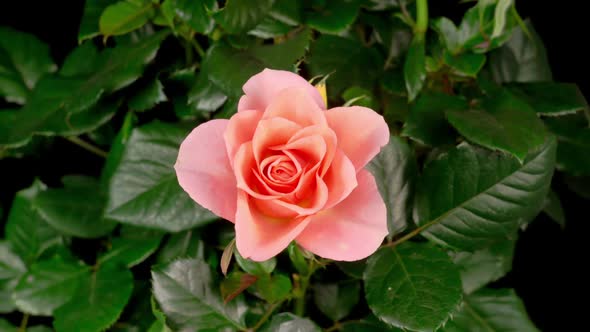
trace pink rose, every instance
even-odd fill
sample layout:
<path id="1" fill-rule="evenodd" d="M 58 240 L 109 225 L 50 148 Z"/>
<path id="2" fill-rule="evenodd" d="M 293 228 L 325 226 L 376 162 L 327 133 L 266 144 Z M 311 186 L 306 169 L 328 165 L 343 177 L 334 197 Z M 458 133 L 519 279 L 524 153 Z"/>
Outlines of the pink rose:
<path id="1" fill-rule="evenodd" d="M 389 140 L 389 130 L 382 116 L 370 109 L 356 106 L 327 109 L 319 92 L 303 78 L 291 72 L 266 69 L 248 80 L 243 88 L 245 95 L 239 100 L 238 111 L 230 120 L 211 120 L 195 128 L 181 144 L 175 168 L 180 185 L 197 203 L 235 224 L 237 249 L 243 257 L 258 261 L 266 260 L 278 254 L 294 240 L 304 248 L 322 257 L 342 261 L 359 260 L 372 254 L 380 245 L 387 234 L 386 209 L 373 177 L 364 167 Z"/>

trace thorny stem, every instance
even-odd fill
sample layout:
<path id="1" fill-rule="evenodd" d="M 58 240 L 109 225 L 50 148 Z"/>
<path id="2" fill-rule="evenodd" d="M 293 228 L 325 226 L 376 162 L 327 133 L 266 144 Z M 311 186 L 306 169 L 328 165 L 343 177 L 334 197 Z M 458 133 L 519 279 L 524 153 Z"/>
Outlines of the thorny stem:
<path id="1" fill-rule="evenodd" d="M 94 154 L 98 156 L 103 158 L 107 158 L 108 154 L 107 152 L 83 140 L 75 136 L 68 136 L 70 137 L 65 137 L 67 140 L 73 143 Z"/>
<path id="2" fill-rule="evenodd" d="M 416 33 L 424 35 L 426 33 L 428 26 L 428 5 L 427 0 L 418 0 L 416 1 L 417 9 L 417 16 L 415 30 Z"/>
<path id="3" fill-rule="evenodd" d="M 19 327 L 18 332 L 26 332 L 29 318 L 29 314 L 25 313 L 22 318 L 21 323 Z"/>
<path id="4" fill-rule="evenodd" d="M 304 316 L 305 310 L 305 299 L 310 278 L 317 268 L 318 266 L 316 265 L 314 260 L 309 260 L 309 271 L 306 275 L 301 275 L 299 290 L 295 298 L 295 306 L 294 310 L 296 315 L 300 316 Z"/>

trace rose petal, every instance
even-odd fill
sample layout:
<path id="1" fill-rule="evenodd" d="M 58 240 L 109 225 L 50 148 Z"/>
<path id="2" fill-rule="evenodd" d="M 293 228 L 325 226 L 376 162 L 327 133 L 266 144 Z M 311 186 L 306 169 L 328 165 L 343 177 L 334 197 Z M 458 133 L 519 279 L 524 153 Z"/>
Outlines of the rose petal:
<path id="1" fill-rule="evenodd" d="M 275 200 L 256 201 L 256 205 L 267 214 L 274 216 L 290 216 L 294 215 L 299 216 L 305 216 L 314 214 L 322 210 L 325 206 L 329 196 L 329 189 L 321 178 L 316 173 L 315 181 L 311 190 L 309 189 L 304 198 L 294 202 L 287 201 L 287 197 Z M 299 192 L 295 190 L 296 196 Z"/>
<path id="2" fill-rule="evenodd" d="M 233 166 L 233 161 L 236 153 L 240 146 L 244 143 L 252 140 L 256 128 L 264 112 L 253 110 L 246 110 L 236 114 L 230 118 L 229 123 L 225 132 L 224 135 L 227 152 L 230 162 Z"/>
<path id="3" fill-rule="evenodd" d="M 358 186 L 348 197 L 339 204 L 330 209 L 321 212 L 311 217 L 311 221 L 296 239 L 299 244 L 306 249 L 322 257 L 340 261 L 353 261 L 366 258 L 378 249 L 384 238 L 388 234 L 387 227 L 386 207 L 379 193 L 373 176 L 365 169 L 357 173 Z"/>
<path id="4" fill-rule="evenodd" d="M 309 224 L 309 218 L 288 218 L 284 219 L 268 217 L 260 213 L 250 202 L 251 199 L 246 192 L 241 191 L 238 195 L 238 206 L 236 216 L 236 243 L 238 251 L 244 258 L 248 258 L 257 261 L 263 261 L 274 257 L 287 247 L 292 240 Z"/>
<path id="5" fill-rule="evenodd" d="M 271 152 L 270 148 L 285 145 L 295 133 L 301 129 L 301 126 L 287 119 L 281 118 L 271 118 L 269 119 L 264 119 L 259 122 L 252 139 L 254 157 L 259 165 L 264 159 Z"/>
<path id="6" fill-rule="evenodd" d="M 237 193 L 235 176 L 229 162 L 225 147 L 223 136 L 229 121 L 220 119 L 206 122 L 195 128 L 181 144 L 175 167 L 179 185 L 188 193 L 190 197 L 203 207 L 208 209 L 217 215 L 232 222 L 235 221 Z"/>
<path id="7" fill-rule="evenodd" d="M 235 180 L 237 183 L 237 188 L 241 189 L 257 199 L 269 200 L 279 198 L 283 195 L 276 192 L 266 193 L 260 191 L 265 188 L 261 185 L 256 185 L 258 180 L 256 177 L 258 170 L 257 164 L 253 154 L 252 142 L 246 142 L 240 146 L 236 154 L 234 162 L 235 162 L 234 167 Z"/>
<path id="8" fill-rule="evenodd" d="M 328 168 L 331 164 L 334 157 L 336 151 L 337 141 L 336 133 L 327 126 L 316 125 L 307 127 L 306 127 L 297 132 L 290 140 L 288 144 L 292 142 L 300 139 L 307 136 L 318 135 L 322 137 L 326 146 L 326 152 L 324 157 L 322 161 L 322 165 L 320 171 L 320 176 L 324 176 Z"/>
<path id="9" fill-rule="evenodd" d="M 304 89 L 298 88 L 289 88 L 281 91 L 275 97 L 265 110 L 263 117 L 263 119 L 268 119 L 276 117 L 287 119 L 303 127 L 318 125 L 327 125 L 325 113 L 314 101 Z"/>
<path id="10" fill-rule="evenodd" d="M 327 209 L 332 207 L 337 204 L 350 195 L 350 193 L 358 186 L 356 171 L 353 164 L 343 152 L 339 149 L 338 149 L 332 162 L 330 167 L 323 178 L 329 189 L 329 198 L 325 207 Z"/>
<path id="11" fill-rule="evenodd" d="M 388 127 L 382 116 L 368 108 L 356 106 L 350 107 L 340 107 L 331 109 L 325 112 L 330 127 L 336 133 L 338 140 L 338 145 L 352 162 L 357 171 L 361 170 L 373 157 L 379 153 L 381 147 L 387 144 L 390 136 Z"/>
<path id="12" fill-rule="evenodd" d="M 266 69 L 250 78 L 243 86 L 243 90 L 246 95 L 241 98 L 238 105 L 238 112 L 249 109 L 265 110 L 267 107 L 282 90 L 294 87 L 305 89 L 306 94 L 310 96 L 319 108 L 326 109 L 325 103 L 318 90 L 300 76 L 288 71 Z"/>

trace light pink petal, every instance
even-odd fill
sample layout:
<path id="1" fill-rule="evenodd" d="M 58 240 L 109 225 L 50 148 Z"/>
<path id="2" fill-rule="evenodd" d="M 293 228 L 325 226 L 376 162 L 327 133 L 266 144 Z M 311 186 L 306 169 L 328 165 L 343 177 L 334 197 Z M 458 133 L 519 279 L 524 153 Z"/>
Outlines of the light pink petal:
<path id="1" fill-rule="evenodd" d="M 311 97 L 307 94 L 305 89 L 299 88 L 289 88 L 280 91 L 272 100 L 264 112 L 263 119 L 268 119 L 276 117 L 289 120 L 303 127 L 318 125 L 326 125 L 325 111 L 317 105 Z"/>
<path id="2" fill-rule="evenodd" d="M 362 259 L 367 257 L 377 250 L 388 233 L 387 226 L 386 207 L 379 193 L 373 176 L 365 169 L 357 173 L 358 186 L 348 197 L 339 204 L 330 209 L 321 212 L 311 217 L 311 222 L 295 240 L 306 249 L 322 257 L 339 261 L 353 261 Z"/>
<path id="3" fill-rule="evenodd" d="M 350 107 L 340 107 L 331 109 L 325 112 L 330 127 L 336 133 L 338 140 L 338 145 L 352 162 L 356 170 L 360 171 L 373 157 L 379 153 L 381 147 L 387 144 L 390 136 L 388 127 L 382 116 L 368 108 L 356 106 Z"/>
<path id="4" fill-rule="evenodd" d="M 300 233 L 309 223 L 309 218 L 284 218 L 286 219 L 268 217 L 259 212 L 251 202 L 252 198 L 246 193 L 241 190 L 238 196 L 238 205 L 235 224 L 237 249 L 242 256 L 257 261 L 263 261 L 274 257 L 287 247 L 291 241 L 295 239 Z"/>
<path id="5" fill-rule="evenodd" d="M 244 143 L 252 140 L 256 128 L 264 112 L 253 110 L 246 110 L 236 114 L 230 118 L 229 123 L 225 132 L 224 137 L 228 156 L 231 164 L 233 165 L 233 161 L 236 153 L 240 146 Z"/>
<path id="6" fill-rule="evenodd" d="M 258 124 L 252 139 L 253 151 L 257 163 L 259 164 L 271 153 L 276 153 L 269 148 L 283 145 L 288 142 L 291 137 L 299 130 L 301 129 L 301 126 L 294 122 L 284 118 L 273 118 L 265 119 L 263 118 Z"/>
<path id="7" fill-rule="evenodd" d="M 343 152 L 339 149 L 338 149 L 332 162 L 330 167 L 324 177 L 324 179 L 329 189 L 329 198 L 326 204 L 325 209 L 330 208 L 337 204 L 350 195 L 350 193 L 358 186 L 356 171 L 353 164 Z"/>
<path id="8" fill-rule="evenodd" d="M 192 131 L 180 146 L 175 168 L 179 184 L 188 193 L 190 197 L 203 207 L 208 209 L 217 215 L 232 222 L 235 220 L 237 195 L 236 179 L 227 155 L 223 136 L 229 121 L 220 119 L 209 121 L 200 125 Z"/>
<path id="9" fill-rule="evenodd" d="M 304 89 L 306 94 L 309 95 L 319 108 L 326 109 L 323 99 L 317 89 L 300 76 L 288 71 L 265 69 L 260 73 L 252 77 L 244 84 L 243 88 L 246 98 L 242 97 L 239 102 L 237 111 L 241 111 L 249 109 L 264 110 L 282 90 L 295 87 Z"/>

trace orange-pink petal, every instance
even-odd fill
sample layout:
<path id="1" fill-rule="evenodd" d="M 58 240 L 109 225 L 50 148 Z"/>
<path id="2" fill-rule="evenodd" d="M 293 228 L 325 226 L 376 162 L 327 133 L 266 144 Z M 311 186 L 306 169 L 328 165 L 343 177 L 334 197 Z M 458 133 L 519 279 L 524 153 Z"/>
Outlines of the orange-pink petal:
<path id="1" fill-rule="evenodd" d="M 382 116 L 368 108 L 356 106 L 350 107 L 340 107 L 331 109 L 325 112 L 330 128 L 336 133 L 338 140 L 338 145 L 352 162 L 357 171 L 361 170 L 374 156 L 378 154 L 382 146 L 386 145 L 390 136 L 388 127 Z"/>
<path id="2" fill-rule="evenodd" d="M 357 173 L 358 186 L 348 197 L 339 204 L 330 209 L 321 212 L 311 217 L 311 221 L 295 240 L 303 247 L 321 257 L 341 261 L 353 261 L 362 259 L 367 257 L 377 250 L 388 233 L 387 226 L 386 207 L 379 193 L 373 176 L 365 169 Z"/>
<path id="3" fill-rule="evenodd" d="M 225 120 L 213 120 L 202 124 L 195 128 L 181 144 L 175 168 L 179 184 L 189 195 L 195 201 L 202 206 L 210 210 L 217 215 L 232 222 L 235 221 L 237 195 L 236 180 L 228 159 L 223 136 L 229 121 Z"/>
<path id="4" fill-rule="evenodd" d="M 325 103 L 318 90 L 300 76 L 292 72 L 280 70 L 265 69 L 260 73 L 252 77 L 244 84 L 243 89 L 245 96 L 240 99 L 238 106 L 238 111 L 242 111 L 248 109 L 265 110 L 266 108 L 282 90 L 289 88 L 302 88 L 305 92 L 314 102 L 320 109 L 326 109 Z"/>
<path id="5" fill-rule="evenodd" d="M 225 132 L 224 137 L 228 156 L 231 164 L 233 165 L 233 160 L 240 146 L 244 143 L 252 140 L 256 128 L 264 112 L 253 110 L 246 110 L 236 114 L 230 118 L 229 123 Z"/>
<path id="6" fill-rule="evenodd" d="M 242 256 L 257 261 L 263 261 L 274 257 L 287 247 L 291 241 L 295 239 L 309 223 L 309 218 L 273 218 L 260 213 L 252 203 L 251 198 L 247 193 L 241 191 L 238 195 L 238 205 L 235 224 L 237 249 Z"/>

